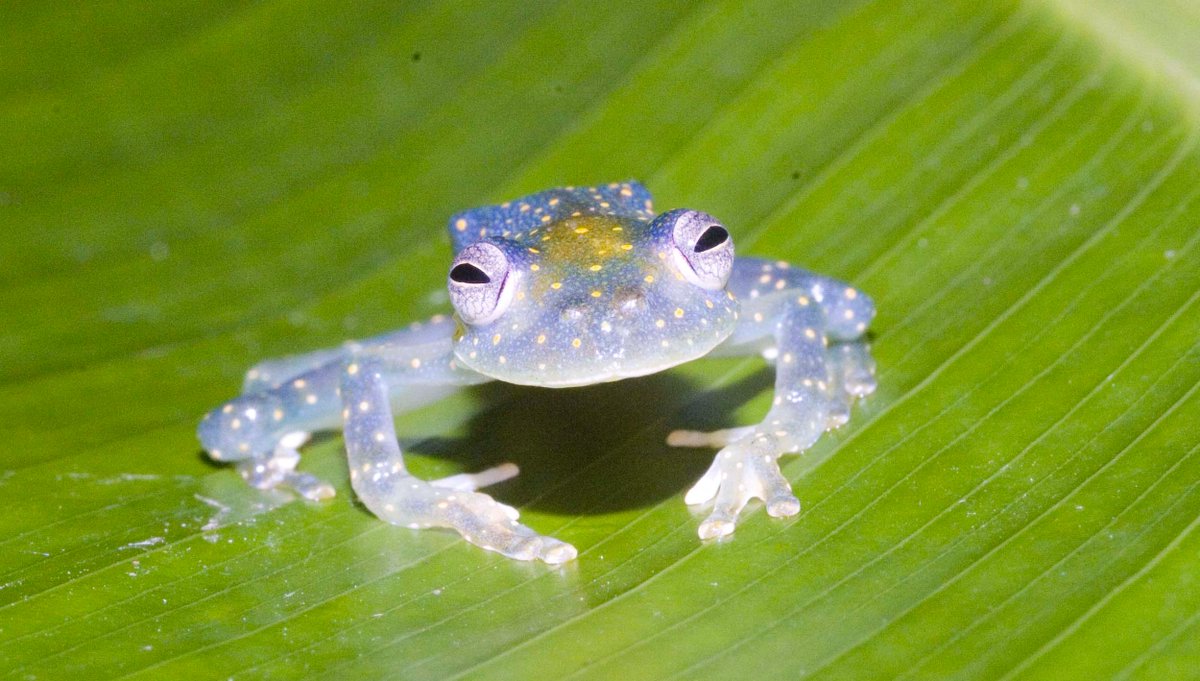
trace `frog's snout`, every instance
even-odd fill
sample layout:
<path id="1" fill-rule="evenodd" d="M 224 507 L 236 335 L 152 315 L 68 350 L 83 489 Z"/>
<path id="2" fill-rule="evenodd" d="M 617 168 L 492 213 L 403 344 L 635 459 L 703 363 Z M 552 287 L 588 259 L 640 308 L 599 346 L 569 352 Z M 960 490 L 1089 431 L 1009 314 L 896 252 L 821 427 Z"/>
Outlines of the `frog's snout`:
<path id="1" fill-rule="evenodd" d="M 562 308 L 560 315 L 562 321 L 572 323 L 587 322 L 585 321 L 619 323 L 628 318 L 637 316 L 647 308 L 647 292 L 644 288 L 630 286 L 618 289 L 610 295 L 610 305 L 596 305 L 595 299 L 603 296 L 604 292 L 596 291 Z"/>

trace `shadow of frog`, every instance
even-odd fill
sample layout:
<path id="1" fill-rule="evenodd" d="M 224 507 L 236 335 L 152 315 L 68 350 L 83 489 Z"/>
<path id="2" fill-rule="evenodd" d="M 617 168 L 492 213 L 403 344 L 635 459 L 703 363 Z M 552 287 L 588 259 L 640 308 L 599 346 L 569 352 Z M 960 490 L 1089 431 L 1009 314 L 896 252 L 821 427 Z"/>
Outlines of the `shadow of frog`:
<path id="1" fill-rule="evenodd" d="M 715 450 L 668 447 L 666 434 L 675 429 L 714 430 L 733 426 L 733 414 L 739 407 L 772 386 L 772 373 L 764 369 L 723 387 L 709 390 L 680 376 L 668 373 L 579 388 L 549 389 L 494 383 L 477 387 L 480 407 L 466 425 L 466 435 L 458 438 L 431 438 L 411 443 L 411 451 L 460 462 L 463 470 L 479 470 L 508 461 L 519 465 L 520 476 L 484 490 L 505 503 L 522 508 L 565 514 L 597 514 L 651 506 L 678 494 L 692 485 L 710 465 Z"/>

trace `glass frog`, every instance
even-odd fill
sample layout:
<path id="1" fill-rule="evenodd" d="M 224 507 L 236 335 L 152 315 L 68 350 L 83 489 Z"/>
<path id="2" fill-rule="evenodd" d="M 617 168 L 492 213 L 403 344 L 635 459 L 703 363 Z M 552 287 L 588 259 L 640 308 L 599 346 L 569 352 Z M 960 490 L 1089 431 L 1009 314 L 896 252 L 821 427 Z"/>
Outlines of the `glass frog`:
<path id="1" fill-rule="evenodd" d="M 760 355 L 776 367 L 774 403 L 761 424 L 708 433 L 676 430 L 666 439 L 670 445 L 720 449 L 709 469 L 684 497 L 688 505 L 711 504 L 710 514 L 698 527 L 703 540 L 730 535 L 747 501 L 758 497 L 772 517 L 794 516 L 801 508 L 778 464 L 779 456 L 808 449 L 823 432 L 847 422 L 851 403 L 875 390 L 874 364 L 862 338 L 875 311 L 869 297 L 849 285 L 775 260 L 735 257 L 732 237 L 722 222 L 702 211 L 679 209 L 655 215 L 648 191 L 635 181 L 596 187 L 551 189 L 503 204 L 467 210 L 451 217 L 449 227 L 455 254 L 446 279 L 455 314 L 335 348 L 262 362 L 247 372 L 242 395 L 211 411 L 199 425 L 198 438 L 213 460 L 232 462 L 251 485 L 265 490 L 283 485 L 314 501 L 334 495 L 332 486 L 296 469 L 300 448 L 315 430 L 342 428 L 353 489 L 369 510 L 385 521 L 410 528 L 449 527 L 476 545 L 516 559 L 561 563 L 576 557 L 575 547 L 519 524 L 517 511 L 475 490 L 516 474 L 512 465 L 427 482 L 408 473 L 394 429 L 393 413 L 426 405 L 466 386 L 492 381 L 547 387 L 581 386 L 655 373 L 706 355 Z"/>

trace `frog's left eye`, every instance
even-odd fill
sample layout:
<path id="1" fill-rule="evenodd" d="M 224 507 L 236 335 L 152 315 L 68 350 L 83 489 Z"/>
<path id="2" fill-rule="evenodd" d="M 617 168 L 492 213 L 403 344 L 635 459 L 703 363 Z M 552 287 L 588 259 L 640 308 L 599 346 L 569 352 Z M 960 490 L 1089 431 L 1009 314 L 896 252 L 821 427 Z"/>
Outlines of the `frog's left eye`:
<path id="1" fill-rule="evenodd" d="M 511 281 L 509 262 L 503 250 L 491 243 L 479 242 L 468 247 L 459 253 L 451 267 L 448 277 L 448 287 L 452 304 L 461 319 L 467 324 L 478 325 L 489 323 L 502 315 L 512 300 L 515 282 Z"/>
<path id="2" fill-rule="evenodd" d="M 671 259 L 685 279 L 697 286 L 711 290 L 719 290 L 725 286 L 731 273 L 734 259 L 734 247 L 729 232 L 711 215 L 698 211 L 678 211 L 672 231 L 674 246 Z"/>

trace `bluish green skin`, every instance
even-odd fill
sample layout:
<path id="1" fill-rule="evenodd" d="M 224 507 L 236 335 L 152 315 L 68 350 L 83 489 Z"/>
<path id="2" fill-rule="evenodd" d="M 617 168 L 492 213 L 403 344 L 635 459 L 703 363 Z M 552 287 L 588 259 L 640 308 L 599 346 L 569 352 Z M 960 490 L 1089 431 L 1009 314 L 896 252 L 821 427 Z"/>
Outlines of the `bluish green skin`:
<path id="1" fill-rule="evenodd" d="M 732 257 L 732 241 L 722 262 L 719 249 L 701 253 L 689 243 L 681 246 L 677 223 L 695 210 L 653 215 L 648 191 L 634 182 L 597 187 L 553 189 L 503 204 L 466 211 L 449 220 L 457 263 L 485 249 L 507 261 L 488 284 L 502 293 L 493 319 L 464 321 L 464 312 L 329 350 L 264 362 L 249 370 L 241 396 L 210 412 L 199 425 L 199 440 L 213 459 L 234 462 L 247 481 L 258 488 L 291 487 L 310 500 L 332 496 L 332 487 L 296 469 L 299 448 L 313 430 L 343 428 L 353 487 L 364 504 L 383 520 L 409 527 L 452 527 L 474 544 L 514 558 L 558 563 L 574 558 L 576 549 L 518 523 L 516 511 L 474 490 L 515 473 L 503 468 L 436 481 L 421 481 L 406 472 L 391 414 L 435 401 L 465 386 L 493 380 L 551 387 L 583 385 L 657 372 L 708 354 L 759 354 L 776 365 L 775 399 L 762 424 L 711 433 L 676 431 L 667 439 L 672 445 L 720 447 L 712 466 L 686 496 L 687 504 L 714 503 L 698 534 L 705 539 L 731 534 L 742 508 L 753 498 L 763 499 L 771 516 L 795 515 L 800 508 L 777 464 L 778 456 L 807 449 L 824 431 L 846 422 L 852 401 L 874 391 L 873 362 L 861 338 L 875 312 L 869 298 L 843 283 L 776 261 Z M 725 263 L 726 283 L 698 285 L 688 257 Z M 451 293 L 482 290 L 450 278 Z"/>

